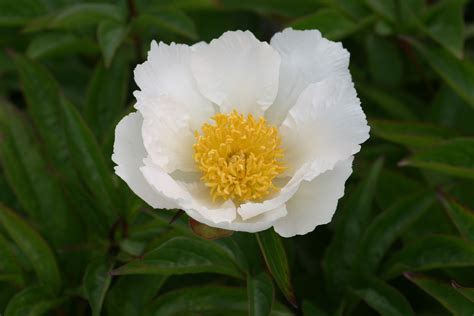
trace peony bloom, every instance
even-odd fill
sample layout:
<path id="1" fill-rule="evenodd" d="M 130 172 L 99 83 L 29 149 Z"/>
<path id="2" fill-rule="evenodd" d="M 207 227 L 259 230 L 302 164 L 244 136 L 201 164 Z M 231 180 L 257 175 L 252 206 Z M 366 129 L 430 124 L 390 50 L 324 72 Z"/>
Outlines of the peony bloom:
<path id="1" fill-rule="evenodd" d="M 137 111 L 123 118 L 116 128 L 113 161 L 117 164 L 115 171 L 137 195 L 155 209 L 182 209 L 192 218 L 207 225 L 236 231 L 257 232 L 272 227 L 283 237 L 306 234 L 319 225 L 330 222 L 339 200 L 343 195 L 345 183 L 352 171 L 353 155 L 360 151 L 360 144 L 369 138 L 369 129 L 348 69 L 349 53 L 338 43 L 327 40 L 316 30 L 301 31 L 287 29 L 274 35 L 269 44 L 258 40 L 250 31 L 227 32 L 209 43 L 198 43 L 193 46 L 152 42 L 147 61 L 137 66 L 134 73 L 136 82 L 140 90 L 135 92 Z"/>

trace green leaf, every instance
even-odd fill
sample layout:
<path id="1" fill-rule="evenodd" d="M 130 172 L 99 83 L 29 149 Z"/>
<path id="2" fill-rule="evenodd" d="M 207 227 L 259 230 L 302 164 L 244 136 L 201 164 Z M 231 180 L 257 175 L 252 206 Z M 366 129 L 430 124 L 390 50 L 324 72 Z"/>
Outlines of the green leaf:
<path id="1" fill-rule="evenodd" d="M 340 40 L 355 32 L 360 26 L 349 18 L 336 9 L 326 8 L 317 11 L 317 12 L 297 19 L 293 21 L 288 25 L 294 28 L 303 30 L 306 29 L 317 29 L 321 32 L 323 36 L 331 40 Z"/>
<path id="2" fill-rule="evenodd" d="M 148 308 L 144 316 L 159 316 L 182 315 L 197 315 L 216 316 L 220 315 L 239 316 L 243 316 L 248 315 L 248 305 L 245 288 L 237 288 L 213 286 L 206 286 L 204 287 L 184 288 L 169 292 L 157 298 Z M 288 316 L 293 314 L 286 309 L 279 303 L 274 309 L 270 315 L 275 316 Z"/>
<path id="3" fill-rule="evenodd" d="M 213 0 L 152 0 L 150 2 L 153 7 L 170 9 L 171 8 L 185 10 L 214 9 L 219 5 Z"/>
<path id="4" fill-rule="evenodd" d="M 113 21 L 104 21 L 99 24 L 97 32 L 98 43 L 101 50 L 106 67 L 110 66 L 113 58 L 117 50 L 127 35 L 129 30 L 127 26 L 121 23 Z"/>
<path id="5" fill-rule="evenodd" d="M 302 307 L 303 315 L 306 316 L 316 315 L 321 316 L 328 316 L 328 314 L 324 311 L 322 310 L 318 307 L 305 300 L 306 301 L 303 301 Z"/>
<path id="6" fill-rule="evenodd" d="M 397 4 L 395 0 L 365 0 L 365 3 L 375 12 L 384 18 L 390 21 L 390 22 L 394 22 L 398 19 L 397 12 L 398 12 L 397 8 Z"/>
<path id="7" fill-rule="evenodd" d="M 356 260 L 361 269 L 375 273 L 378 266 L 387 251 L 400 235 L 406 229 L 420 217 L 434 202 L 434 195 L 423 193 L 406 197 L 401 199 L 394 205 L 374 218 L 364 233 Z"/>
<path id="8" fill-rule="evenodd" d="M 473 303 L 474 303 L 474 288 L 470 288 L 464 287 L 453 281 L 451 284 L 454 289 L 455 289 L 462 295 L 466 298 Z"/>
<path id="9" fill-rule="evenodd" d="M 449 129 L 434 124 L 417 122 L 407 122 L 372 119 L 369 124 L 371 127 L 371 133 L 376 136 L 386 140 L 394 142 L 411 148 L 424 147 L 428 147 L 450 138 L 456 136 L 455 132 Z"/>
<path id="10" fill-rule="evenodd" d="M 474 304 L 467 299 L 455 290 L 450 284 L 441 282 L 435 279 L 411 273 L 405 273 L 405 277 L 415 284 L 439 302 L 454 315 L 464 315 L 468 316 L 474 314 Z"/>
<path id="11" fill-rule="evenodd" d="M 110 130 L 114 130 L 117 120 L 122 114 L 126 106 L 126 102 L 130 75 L 130 67 L 128 59 L 125 54 L 117 54 L 110 68 L 106 68 L 101 62 L 97 65 L 88 86 L 84 111 L 84 117 L 98 139 L 102 141 Z"/>
<path id="12" fill-rule="evenodd" d="M 474 65 L 466 59 L 460 60 L 445 51 L 441 49 L 430 46 L 426 46 L 414 41 L 411 41 L 412 44 L 440 77 L 460 96 L 471 106 L 474 107 L 474 89 L 471 88 L 474 86 Z"/>
<path id="13" fill-rule="evenodd" d="M 192 40 L 197 40 L 198 37 L 196 27 L 193 21 L 186 14 L 181 11 L 173 9 L 154 9 L 149 12 L 139 15 L 137 19 L 134 21 L 135 27 L 139 30 L 146 30 L 151 27 L 155 27 L 159 30 L 163 30 L 175 34 L 180 35 Z"/>
<path id="14" fill-rule="evenodd" d="M 369 224 L 372 211 L 372 202 L 374 198 L 377 186 L 378 179 L 383 165 L 383 160 L 379 159 L 372 165 L 370 170 L 358 187 L 351 195 L 347 203 L 350 208 L 343 208 L 340 217 L 337 222 L 336 227 L 332 241 L 327 249 L 322 263 L 325 274 L 324 275 L 328 289 L 334 298 L 340 295 L 350 277 L 354 259 L 363 231 Z"/>
<path id="15" fill-rule="evenodd" d="M 11 281 L 17 285 L 23 285 L 24 282 L 23 277 L 23 272 L 11 247 L 6 239 L 0 234 L 0 258 L 3 258 L 0 261 L 0 281 Z"/>
<path id="16" fill-rule="evenodd" d="M 41 284 L 55 293 L 59 291 L 61 284 L 61 280 L 58 266 L 56 260 L 52 251 L 48 245 L 37 232 L 32 229 L 28 224 L 12 211 L 1 205 L 0 206 L 0 223 L 28 259 L 36 273 L 38 279 Z"/>
<path id="17" fill-rule="evenodd" d="M 474 138 L 456 138 L 440 143 L 422 151 L 416 153 L 409 158 L 404 160 L 399 163 L 402 166 L 411 166 L 435 171 L 454 176 L 471 179 L 474 179 Z"/>
<path id="18" fill-rule="evenodd" d="M 429 8 L 425 15 L 422 30 L 451 53 L 458 58 L 461 58 L 463 54 L 464 34 L 464 12 L 463 7 L 466 1 L 464 0 L 445 0 L 437 2 L 433 5 L 428 7 Z"/>
<path id="19" fill-rule="evenodd" d="M 221 238 L 227 237 L 233 234 L 233 231 L 212 227 L 208 226 L 197 221 L 191 218 L 189 218 L 189 222 L 188 222 L 190 227 L 195 234 L 200 237 L 207 240 L 213 240 Z"/>
<path id="20" fill-rule="evenodd" d="M 119 22 L 124 20 L 125 16 L 121 9 L 116 5 L 101 3 L 76 3 L 78 4 L 69 5 L 58 11 L 34 20 L 25 27 L 24 31 L 28 32 L 45 30 L 46 29 L 74 29 L 90 27 L 106 20 L 110 20 Z"/>
<path id="21" fill-rule="evenodd" d="M 273 285 L 272 280 L 267 273 L 263 272 L 257 276 L 248 275 L 247 280 L 247 288 L 249 304 L 249 316 L 265 316 L 270 315 L 272 308 L 274 297 L 274 289 Z"/>
<path id="22" fill-rule="evenodd" d="M 430 115 L 428 116 L 431 121 L 436 123 L 453 129 L 467 135 L 474 135 L 474 124 L 471 123 L 474 121 L 474 112 L 471 107 L 446 84 L 442 84 L 436 93 L 430 107 Z"/>
<path id="23" fill-rule="evenodd" d="M 226 250 L 214 243 L 187 237 L 177 237 L 169 240 L 145 255 L 143 259 L 139 259 L 128 263 L 121 267 L 112 271 L 113 275 L 140 274 L 152 274 L 167 275 L 197 273 L 217 273 L 242 278 L 242 273 L 237 266 Z"/>
<path id="24" fill-rule="evenodd" d="M 106 224 L 110 225 L 115 221 L 118 214 L 117 199 L 112 182 L 111 173 L 108 169 L 107 165 L 98 145 L 95 140 L 93 134 L 87 126 L 75 107 L 66 100 L 62 99 L 62 109 L 63 121 L 72 157 L 71 159 L 75 167 L 78 174 L 82 179 L 96 203 L 105 217 Z"/>
<path id="25" fill-rule="evenodd" d="M 70 167 L 70 163 L 71 155 L 68 148 L 68 141 L 63 129 L 61 113 L 61 104 L 59 87 L 54 79 L 47 70 L 40 64 L 30 60 L 18 54 L 14 60 L 18 71 L 23 88 L 23 92 L 27 102 L 29 112 L 47 149 L 48 157 L 61 172 L 69 177 L 74 177 L 74 174 Z"/>
<path id="26" fill-rule="evenodd" d="M 397 289 L 374 277 L 364 277 L 355 285 L 350 289 L 381 315 L 388 316 L 404 316 L 415 315 L 414 311 L 407 300 Z"/>
<path id="27" fill-rule="evenodd" d="M 39 316 L 44 314 L 48 311 L 60 305 L 64 302 L 64 299 L 54 297 L 47 290 L 42 287 L 38 286 L 33 286 L 26 289 L 16 294 L 9 302 L 5 310 L 5 316 Z"/>
<path id="28" fill-rule="evenodd" d="M 17 198 L 23 208 L 38 226 L 40 230 L 53 245 L 60 246 L 76 242 L 81 238 L 82 232 L 81 224 L 77 222 L 77 219 L 71 211 L 64 197 L 60 185 L 52 176 L 50 168 L 47 164 L 47 160 L 43 158 L 33 136 L 34 132 L 31 127 L 15 109 L 9 105 L 0 102 L 0 130 L 3 136 L 0 140 L 0 156 L 9 185 L 15 192 Z"/>
<path id="29" fill-rule="evenodd" d="M 296 298 L 293 289 L 287 255 L 281 239 L 271 228 L 265 231 L 257 233 L 257 238 L 259 245 L 267 266 L 276 283 L 286 298 L 293 306 L 297 306 Z"/>
<path id="30" fill-rule="evenodd" d="M 95 43 L 87 39 L 78 37 L 70 33 L 53 32 L 39 35 L 32 39 L 27 48 L 26 54 L 29 58 L 36 59 L 74 54 L 94 54 L 97 50 Z"/>
<path id="31" fill-rule="evenodd" d="M 46 11 L 46 8 L 42 2 L 37 0 L 20 0 L 16 1 L 6 0 L 0 0 L 0 26 L 15 26 L 22 25 L 27 22 L 33 18 L 42 14 Z"/>
<path id="32" fill-rule="evenodd" d="M 416 241 L 409 244 L 397 253 L 392 256 L 385 265 L 383 269 L 385 277 L 390 278 L 394 277 L 405 271 L 418 271 L 429 270 L 438 268 L 459 267 L 463 267 L 474 266 L 474 245 L 456 237 L 439 235 L 441 236 L 429 236 Z"/>
<path id="33" fill-rule="evenodd" d="M 168 277 L 162 276 L 138 275 L 120 276 L 117 282 L 112 285 L 107 295 L 105 307 L 106 307 L 107 315 L 122 316 L 142 316 L 145 308 L 160 289 Z"/>
<path id="34" fill-rule="evenodd" d="M 83 284 L 85 296 L 87 299 L 92 310 L 92 316 L 100 316 L 101 314 L 102 306 L 107 292 L 111 282 L 111 276 L 109 273 L 113 265 L 104 261 L 104 259 L 100 258 L 102 259 L 91 262 L 88 266 L 84 275 Z"/>
<path id="35" fill-rule="evenodd" d="M 439 194 L 443 205 L 452 221 L 463 237 L 467 240 L 474 242 L 474 211 L 462 205 L 457 201 L 455 199 L 444 194 Z"/>
<path id="36" fill-rule="evenodd" d="M 373 81 L 390 86 L 396 86 L 400 85 L 403 75 L 403 65 L 401 53 L 397 45 L 388 39 L 376 36 L 369 36 L 367 39 L 367 47 L 368 69 Z"/>
<path id="37" fill-rule="evenodd" d="M 370 101 L 376 106 L 380 108 L 394 119 L 405 120 L 415 120 L 416 118 L 415 114 L 412 111 L 400 98 L 400 94 L 394 94 L 376 87 L 372 85 L 357 83 L 357 90 L 363 97 Z"/>

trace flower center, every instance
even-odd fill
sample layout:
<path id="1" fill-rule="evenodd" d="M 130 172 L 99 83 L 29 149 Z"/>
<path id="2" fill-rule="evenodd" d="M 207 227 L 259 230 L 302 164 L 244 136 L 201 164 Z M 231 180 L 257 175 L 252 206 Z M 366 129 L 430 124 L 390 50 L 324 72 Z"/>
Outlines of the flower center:
<path id="1" fill-rule="evenodd" d="M 196 131 L 195 136 L 197 141 L 194 145 L 194 159 L 203 175 L 201 179 L 210 189 L 213 200 L 220 199 L 232 199 L 238 202 L 258 200 L 279 189 L 273 184 L 273 179 L 285 170 L 284 164 L 280 160 L 283 156 L 283 151 L 281 147 L 281 138 L 277 128 L 268 124 L 263 116 L 257 119 L 250 114 L 246 117 L 234 110 L 231 114 L 217 114 L 211 118 L 216 124 L 203 123 L 201 135 Z"/>

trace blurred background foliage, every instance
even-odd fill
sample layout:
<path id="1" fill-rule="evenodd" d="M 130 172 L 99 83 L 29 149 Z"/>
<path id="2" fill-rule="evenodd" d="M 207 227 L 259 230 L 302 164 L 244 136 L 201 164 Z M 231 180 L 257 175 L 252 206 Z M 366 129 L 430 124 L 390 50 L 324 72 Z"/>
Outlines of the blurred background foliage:
<path id="1" fill-rule="evenodd" d="M 80 1 L 67 0 L 0 0 L 0 315 L 48 315 L 379 315 L 474 315 L 474 3 L 461 0 L 165 0 Z M 257 234 L 233 233 L 210 230 L 182 216 L 169 224 L 178 211 L 155 211 L 143 204 L 113 172 L 111 156 L 115 124 L 133 107 L 133 68 L 145 59 L 151 40 L 190 43 L 212 40 L 226 30 L 249 29 L 264 41 L 287 25 L 299 29 L 318 29 L 329 39 L 341 41 L 351 53 L 351 71 L 371 127 L 371 138 L 362 148 L 333 222 L 307 235 L 283 240 L 270 231 Z"/>

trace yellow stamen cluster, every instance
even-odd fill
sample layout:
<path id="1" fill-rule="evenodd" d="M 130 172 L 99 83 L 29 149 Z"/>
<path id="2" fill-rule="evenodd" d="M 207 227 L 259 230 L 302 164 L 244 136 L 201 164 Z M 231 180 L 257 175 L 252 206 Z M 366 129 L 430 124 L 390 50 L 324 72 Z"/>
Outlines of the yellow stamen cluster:
<path id="1" fill-rule="evenodd" d="M 277 128 L 268 124 L 263 116 L 256 120 L 250 113 L 247 117 L 235 111 L 229 114 L 218 114 L 212 117 L 215 124 L 202 124 L 202 135 L 196 131 L 195 135 L 197 141 L 194 145 L 194 159 L 203 175 L 201 179 L 210 189 L 213 200 L 222 199 L 231 199 L 239 202 L 259 200 L 278 188 L 272 182 L 275 177 L 282 173 L 285 168 L 280 160 L 283 156 L 283 151 L 281 147 L 281 138 Z"/>

